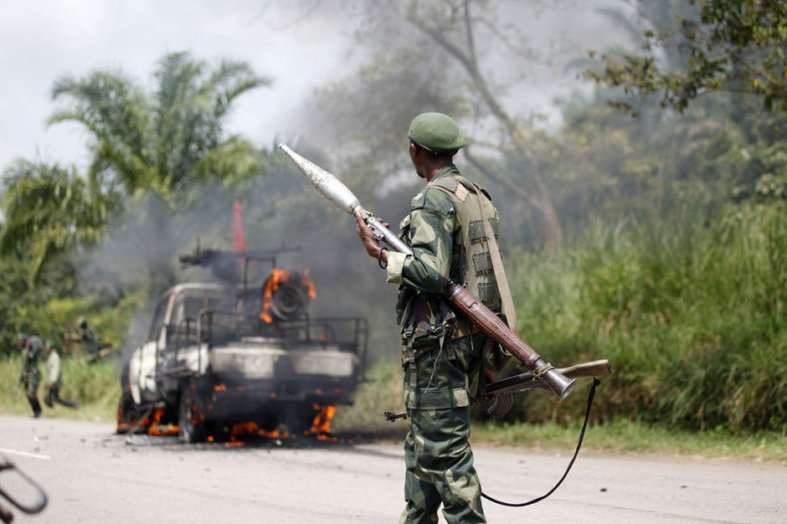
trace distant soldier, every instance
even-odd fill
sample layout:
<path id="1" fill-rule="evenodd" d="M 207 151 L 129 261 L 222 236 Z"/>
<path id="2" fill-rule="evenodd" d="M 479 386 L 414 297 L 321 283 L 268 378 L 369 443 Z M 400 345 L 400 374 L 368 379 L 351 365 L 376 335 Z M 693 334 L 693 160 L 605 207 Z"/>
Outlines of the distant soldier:
<path id="1" fill-rule="evenodd" d="M 79 336 L 84 345 L 85 355 L 85 360 L 89 361 L 93 361 L 99 358 L 100 344 L 95 330 L 87 321 L 83 316 L 78 319 Z"/>
<path id="2" fill-rule="evenodd" d="M 62 384 L 61 361 L 60 357 L 52 341 L 47 340 L 45 344 L 45 349 L 48 356 L 45 366 L 46 375 L 45 380 L 45 386 L 46 392 L 44 402 L 49 407 L 53 407 L 54 402 L 70 407 L 75 408 L 79 406 L 77 402 L 60 398 L 59 391 Z"/>
<path id="3" fill-rule="evenodd" d="M 24 386 L 25 393 L 36 418 L 41 415 L 42 409 L 39 401 L 37 397 L 37 389 L 41 378 L 41 374 L 38 365 L 38 358 L 42 348 L 42 343 L 40 338 L 36 336 L 28 336 L 20 333 L 17 337 L 19 345 L 23 349 L 22 362 L 22 368 L 18 384 L 15 391 L 19 393 L 20 387 Z"/>

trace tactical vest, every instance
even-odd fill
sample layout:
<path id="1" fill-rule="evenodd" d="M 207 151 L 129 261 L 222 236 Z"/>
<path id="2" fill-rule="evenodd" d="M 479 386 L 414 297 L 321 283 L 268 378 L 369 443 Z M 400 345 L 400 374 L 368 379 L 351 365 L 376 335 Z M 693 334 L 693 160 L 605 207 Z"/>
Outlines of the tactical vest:
<path id="1" fill-rule="evenodd" d="M 455 282 L 465 285 L 467 289 L 493 311 L 501 311 L 501 300 L 497 282 L 494 273 L 483 221 L 479 207 L 479 199 L 497 240 L 499 233 L 499 217 L 487 192 L 459 175 L 449 175 L 434 182 L 431 187 L 437 188 L 448 194 L 454 204 L 459 230 L 453 240 L 460 246 L 458 255 L 460 268 L 459 275 L 450 275 Z"/>

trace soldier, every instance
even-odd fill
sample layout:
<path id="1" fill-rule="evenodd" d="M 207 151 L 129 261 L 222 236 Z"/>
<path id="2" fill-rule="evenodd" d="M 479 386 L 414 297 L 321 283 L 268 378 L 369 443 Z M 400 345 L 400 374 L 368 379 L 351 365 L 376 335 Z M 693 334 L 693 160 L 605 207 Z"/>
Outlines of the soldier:
<path id="1" fill-rule="evenodd" d="M 78 319 L 78 326 L 80 338 L 84 344 L 85 356 L 85 360 L 92 361 L 98 359 L 100 346 L 97 334 L 95 330 L 87 321 L 83 316 Z"/>
<path id="2" fill-rule="evenodd" d="M 465 145 L 465 140 L 455 121 L 447 115 L 439 113 L 422 113 L 413 120 L 409 129 L 409 154 L 416 173 L 427 181 L 426 187 L 413 198 L 409 215 L 400 223 L 401 237 L 412 249 L 412 255 L 388 251 L 382 248 L 359 216 L 357 231 L 369 255 L 377 259 L 380 266 L 387 269 L 387 282 L 399 284 L 397 315 L 403 340 L 404 400 L 410 427 L 404 444 L 406 467 L 405 490 L 406 505 L 400 522 L 438 522 L 437 511 L 442 502 L 445 521 L 467 523 L 486 522 L 481 501 L 481 488 L 473 463 L 473 454 L 468 441 L 470 406 L 478 391 L 483 372 L 483 362 L 493 354 L 494 342 L 448 305 L 441 293 L 453 282 L 460 283 L 498 314 L 501 310 L 501 300 L 490 262 L 489 244 L 486 240 L 483 216 L 497 230 L 498 214 L 486 192 L 462 176 L 453 162 L 454 154 Z"/>
<path id="3" fill-rule="evenodd" d="M 23 350 L 22 361 L 22 368 L 16 391 L 18 394 L 20 387 L 24 386 L 26 396 L 33 411 L 34 417 L 39 417 L 42 411 L 40 403 L 37 397 L 37 389 L 41 378 L 41 374 L 38 365 L 38 357 L 41 350 L 42 343 L 40 338 L 36 336 L 28 336 L 20 333 L 17 337 L 19 345 Z"/>
<path id="4" fill-rule="evenodd" d="M 53 407 L 55 401 L 68 407 L 77 408 L 79 404 L 76 401 L 60 399 L 59 391 L 62 384 L 61 361 L 60 357 L 52 341 L 47 340 L 45 344 L 45 350 L 48 356 L 45 366 L 46 375 L 45 380 L 45 386 L 46 392 L 44 402 L 49 407 Z"/>

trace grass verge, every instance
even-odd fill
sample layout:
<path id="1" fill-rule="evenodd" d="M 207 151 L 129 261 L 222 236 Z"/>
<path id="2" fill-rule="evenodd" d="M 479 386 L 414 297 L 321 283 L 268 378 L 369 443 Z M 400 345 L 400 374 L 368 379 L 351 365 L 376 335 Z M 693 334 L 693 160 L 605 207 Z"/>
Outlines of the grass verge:
<path id="1" fill-rule="evenodd" d="M 631 453 L 763 461 L 787 462 L 787 440 L 784 435 L 773 432 L 760 432 L 748 434 L 732 434 L 719 430 L 703 432 L 693 432 L 639 422 L 619 420 L 612 423 L 588 426 L 582 449 L 618 453 Z M 472 429 L 472 442 L 477 445 L 525 447 L 536 449 L 572 449 L 576 447 L 581 428 L 581 423 L 572 423 L 566 426 L 553 423 L 538 424 L 518 423 L 500 423 L 488 421 L 475 424 Z"/>
<path id="2" fill-rule="evenodd" d="M 51 408 L 44 404 L 44 362 L 38 362 L 43 375 L 38 388 L 38 399 L 42 405 L 44 418 L 64 418 L 105 422 L 114 422 L 120 388 L 115 361 L 101 361 L 87 365 L 75 359 L 62 358 L 63 384 L 60 391 L 60 398 L 74 400 L 80 403 L 80 407 L 76 409 L 56 404 Z M 18 382 L 21 366 L 21 358 L 16 355 L 0 361 L 0 413 L 23 415 L 32 415 L 32 410 L 23 391 L 13 392 Z"/>

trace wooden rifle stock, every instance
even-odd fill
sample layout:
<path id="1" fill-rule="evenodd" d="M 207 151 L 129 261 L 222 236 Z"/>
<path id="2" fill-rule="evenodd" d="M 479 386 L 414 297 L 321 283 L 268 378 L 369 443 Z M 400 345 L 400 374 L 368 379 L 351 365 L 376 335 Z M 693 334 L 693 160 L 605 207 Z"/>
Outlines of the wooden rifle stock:
<path id="1" fill-rule="evenodd" d="M 486 334 L 529 368 L 534 370 L 533 375 L 538 378 L 562 400 L 569 395 L 575 384 L 575 380 L 567 378 L 543 360 L 539 354 L 509 329 L 507 325 L 492 311 L 465 288 L 457 284 L 453 284 L 446 293 L 447 299 Z"/>
<path id="2" fill-rule="evenodd" d="M 548 386 L 541 380 L 535 378 L 535 374 L 531 371 L 509 377 L 487 384 L 485 392 L 488 395 L 492 395 L 496 396 L 526 391 L 535 388 L 548 388 Z M 612 374 L 611 366 L 608 360 L 604 359 L 574 365 L 556 370 L 568 378 L 574 379 L 586 377 L 596 377 Z"/>

